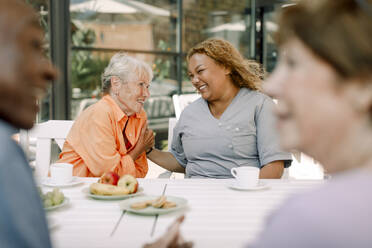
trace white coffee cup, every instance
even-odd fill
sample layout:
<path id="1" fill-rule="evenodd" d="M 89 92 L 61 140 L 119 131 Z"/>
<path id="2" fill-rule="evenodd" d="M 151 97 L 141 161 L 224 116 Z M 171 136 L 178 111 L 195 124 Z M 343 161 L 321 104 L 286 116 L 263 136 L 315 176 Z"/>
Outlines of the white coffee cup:
<path id="1" fill-rule="evenodd" d="M 255 187 L 258 185 L 259 179 L 259 168 L 255 167 L 247 166 L 241 166 L 243 167 L 239 167 L 233 168 L 231 169 L 231 173 L 236 179 L 236 183 L 238 187 L 246 188 Z"/>
<path id="2" fill-rule="evenodd" d="M 73 177 L 73 165 L 68 163 L 53 163 L 55 164 L 51 164 L 50 169 L 51 181 L 56 184 L 65 184 L 71 182 Z"/>

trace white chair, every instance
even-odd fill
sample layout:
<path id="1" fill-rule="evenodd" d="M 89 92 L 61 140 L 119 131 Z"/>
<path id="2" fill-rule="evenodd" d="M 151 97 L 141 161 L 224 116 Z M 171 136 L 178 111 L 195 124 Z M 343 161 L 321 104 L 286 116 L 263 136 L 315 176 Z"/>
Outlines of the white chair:
<path id="1" fill-rule="evenodd" d="M 169 118 L 168 138 L 168 151 L 170 151 L 171 147 L 172 140 L 173 136 L 173 132 L 174 128 L 175 127 L 177 123 L 177 119 L 175 118 Z M 175 179 L 183 179 L 184 177 L 184 173 L 178 173 L 174 172 L 170 174 L 169 177 Z M 165 174 L 164 172 L 163 174 Z"/>
<path id="2" fill-rule="evenodd" d="M 192 102 L 201 97 L 199 96 L 201 95 L 194 93 L 196 94 L 188 94 L 176 95 L 176 94 L 172 96 L 176 118 L 178 120 L 184 108 Z"/>
<path id="3" fill-rule="evenodd" d="M 50 120 L 43 123 L 36 124 L 33 129 L 29 130 L 21 130 L 20 135 L 20 142 L 27 156 L 29 157 L 31 152 L 29 147 L 32 147 L 32 140 L 36 140 L 35 172 L 35 176 L 41 178 L 47 176 L 49 168 L 51 155 L 51 148 L 52 140 L 54 139 L 58 146 L 62 149 L 65 140 L 72 126 L 74 121 L 66 120 Z"/>

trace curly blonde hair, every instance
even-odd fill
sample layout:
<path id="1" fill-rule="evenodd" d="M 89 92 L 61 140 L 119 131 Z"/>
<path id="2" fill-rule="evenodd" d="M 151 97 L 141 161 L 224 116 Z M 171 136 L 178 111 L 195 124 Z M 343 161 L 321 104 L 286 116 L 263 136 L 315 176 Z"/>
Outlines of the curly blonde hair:
<path id="1" fill-rule="evenodd" d="M 229 42 L 222 39 L 214 38 L 210 38 L 198 44 L 190 49 L 187 56 L 187 62 L 195 54 L 204 54 L 211 58 L 218 64 L 227 68 L 231 70 L 230 76 L 234 84 L 240 88 L 244 87 L 253 90 L 260 90 L 262 82 L 264 75 L 264 70 L 257 62 L 250 60 L 245 59 L 233 45 Z"/>

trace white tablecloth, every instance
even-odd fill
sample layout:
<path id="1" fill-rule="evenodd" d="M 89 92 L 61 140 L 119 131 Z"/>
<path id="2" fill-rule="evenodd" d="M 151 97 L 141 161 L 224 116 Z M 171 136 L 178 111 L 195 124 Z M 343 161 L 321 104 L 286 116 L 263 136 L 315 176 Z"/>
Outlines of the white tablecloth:
<path id="1" fill-rule="evenodd" d="M 233 179 L 186 179 L 182 180 L 162 179 L 139 179 L 140 186 L 144 188 L 144 193 L 150 195 L 161 195 L 166 184 L 165 195 L 170 195 L 187 198 L 188 202 L 188 207 L 185 211 L 162 215 L 157 218 L 153 216 L 140 216 L 121 211 L 119 207 L 119 201 L 106 201 L 90 199 L 82 192 L 82 188 L 87 188 L 91 182 L 96 182 L 97 178 L 83 179 L 83 184 L 60 189 L 71 202 L 66 206 L 46 213 L 54 226 L 51 230 L 51 236 L 54 247 L 60 248 L 89 247 L 139 247 L 164 233 L 168 225 L 178 216 L 185 212 L 186 218 L 182 226 L 182 233 L 186 240 L 193 240 L 195 247 L 241 247 L 255 238 L 264 227 L 266 217 L 288 197 L 294 193 L 313 188 L 323 183 L 323 181 L 275 180 L 261 180 L 270 185 L 270 189 L 258 191 L 238 191 L 230 189 L 226 186 Z M 43 187 L 44 192 L 52 190 L 52 188 Z"/>

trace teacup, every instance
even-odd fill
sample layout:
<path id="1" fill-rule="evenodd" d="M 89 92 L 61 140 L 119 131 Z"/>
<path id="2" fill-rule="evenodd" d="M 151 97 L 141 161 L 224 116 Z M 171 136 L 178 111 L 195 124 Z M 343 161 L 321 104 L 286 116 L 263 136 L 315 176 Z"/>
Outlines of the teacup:
<path id="1" fill-rule="evenodd" d="M 248 166 L 245 166 L 241 167 L 231 168 L 231 173 L 236 179 L 236 184 L 238 187 L 247 188 L 255 187 L 258 185 L 259 179 L 259 168 L 255 167 Z"/>
<path id="2" fill-rule="evenodd" d="M 55 183 L 56 184 L 65 184 L 71 182 L 73 178 L 73 165 L 68 163 L 53 163 L 55 164 L 51 164 L 50 169 L 51 182 Z"/>

